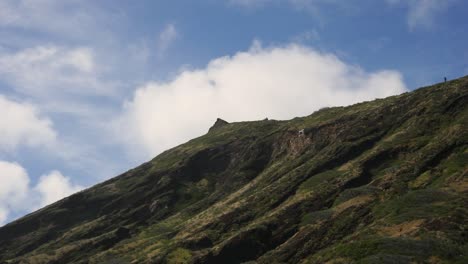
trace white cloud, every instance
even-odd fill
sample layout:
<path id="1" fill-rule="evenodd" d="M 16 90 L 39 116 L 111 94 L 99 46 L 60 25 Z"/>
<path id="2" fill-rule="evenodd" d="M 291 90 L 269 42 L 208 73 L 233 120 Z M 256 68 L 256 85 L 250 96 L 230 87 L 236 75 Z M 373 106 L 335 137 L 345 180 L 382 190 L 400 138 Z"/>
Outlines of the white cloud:
<path id="1" fill-rule="evenodd" d="M 85 187 L 71 184 L 70 179 L 64 176 L 58 171 L 53 171 L 48 174 L 41 176 L 35 190 L 39 192 L 41 197 L 42 197 L 41 201 L 40 206 L 44 206 L 52 203 L 70 195 L 79 191 Z"/>
<path id="2" fill-rule="evenodd" d="M 93 55 L 90 49 L 88 48 L 77 48 L 79 49 L 74 49 L 69 51 L 64 57 L 64 59 L 61 63 L 72 66 L 78 70 L 82 72 L 91 72 L 93 71 L 95 66 L 94 63 Z"/>
<path id="3" fill-rule="evenodd" d="M 73 38 L 89 36 L 89 34 L 106 34 L 102 29 L 96 31 L 96 25 L 100 25 L 98 19 L 109 20 L 110 15 L 97 9 L 90 1 L 70 0 L 66 1 L 58 0 L 0 0 L 0 27 L 5 27 L 26 29 L 30 29 L 41 32 L 59 34 L 63 36 L 67 36 Z"/>
<path id="4" fill-rule="evenodd" d="M 46 175 L 42 175 L 34 189 L 30 187 L 30 179 L 25 169 L 17 163 L 4 161 L 0 161 L 0 227 L 5 223 L 11 213 L 24 214 L 45 206 L 83 189 L 82 186 L 72 184 L 69 178 L 64 176 L 59 171 L 53 171 Z"/>
<path id="5" fill-rule="evenodd" d="M 28 192 L 29 178 L 26 172 L 19 164 L 2 161 L 0 161 L 0 226 L 3 225 L 7 218 L 10 210 L 15 210 L 15 208 L 21 207 L 21 205 L 27 197 Z"/>
<path id="6" fill-rule="evenodd" d="M 110 88 L 99 80 L 96 68 L 93 51 L 89 48 L 84 47 L 74 48 L 68 48 L 50 45 L 48 46 L 39 46 L 22 50 L 15 53 L 0 52 L 0 75 L 3 80 L 9 83 L 18 91 L 25 94 L 40 97 L 47 97 L 67 94 L 80 95 L 93 94 L 102 95 L 111 94 Z"/>
<path id="7" fill-rule="evenodd" d="M 404 0 L 406 1 L 398 0 L 386 0 L 390 5 L 394 5 L 401 4 L 406 5 L 408 9 L 407 22 L 410 29 L 412 30 L 418 27 L 424 27 L 428 28 L 433 26 L 435 17 L 439 14 L 445 11 L 450 5 L 457 0 Z"/>
<path id="8" fill-rule="evenodd" d="M 53 128 L 50 120 L 41 116 L 38 110 L 34 105 L 12 101 L 1 95 L 0 96 L 0 108 L 2 112 L 2 116 L 0 119 L 0 151 L 10 151 L 21 145 L 24 145 L 32 147 L 53 145 L 56 138 L 56 133 Z"/>
<path id="9" fill-rule="evenodd" d="M 158 38 L 157 45 L 157 53 L 158 57 L 163 57 L 169 48 L 172 43 L 176 40 L 179 35 L 179 34 L 174 24 L 167 24 L 163 30 L 160 34 Z"/>
<path id="10" fill-rule="evenodd" d="M 395 71 L 367 72 L 356 66 L 346 64 L 332 54 L 320 53 L 313 49 L 298 45 L 270 48 L 262 48 L 257 42 L 248 52 L 240 52 L 231 57 L 227 56 L 213 60 L 203 69 L 182 71 L 174 80 L 167 82 L 151 82 L 137 89 L 132 100 L 127 102 L 124 107 L 124 113 L 117 123 L 120 128 L 116 131 L 126 131 L 124 136 L 128 145 L 132 148 L 146 151 L 145 158 L 152 156 L 166 149 L 206 132 L 218 116 L 228 121 L 257 120 L 267 117 L 277 119 L 287 119 L 297 116 L 307 115 L 324 106 L 332 106 L 347 105 L 362 101 L 401 93 L 406 91 L 401 75 Z"/>

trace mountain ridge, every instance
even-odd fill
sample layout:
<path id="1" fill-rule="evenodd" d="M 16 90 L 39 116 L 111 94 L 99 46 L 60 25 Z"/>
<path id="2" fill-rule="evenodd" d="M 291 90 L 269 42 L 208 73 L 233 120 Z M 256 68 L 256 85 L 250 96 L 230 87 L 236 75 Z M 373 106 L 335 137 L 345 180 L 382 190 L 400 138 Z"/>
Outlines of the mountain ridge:
<path id="1" fill-rule="evenodd" d="M 164 152 L 153 159 L 114 178 L 59 201 L 0 228 L 0 261 L 11 263 L 236 263 L 252 261 L 259 263 L 412 263 L 465 262 L 466 258 L 467 180 L 467 130 L 468 76 L 395 96 L 349 106 L 321 109 L 308 116 L 284 121 L 269 120 L 228 123 L 219 119 L 207 134 Z"/>

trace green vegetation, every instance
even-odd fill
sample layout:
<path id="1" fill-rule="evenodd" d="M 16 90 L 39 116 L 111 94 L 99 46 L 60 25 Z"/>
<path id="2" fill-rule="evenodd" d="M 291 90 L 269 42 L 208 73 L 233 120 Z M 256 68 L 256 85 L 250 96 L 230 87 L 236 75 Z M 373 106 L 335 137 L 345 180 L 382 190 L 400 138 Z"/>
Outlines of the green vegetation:
<path id="1" fill-rule="evenodd" d="M 208 133 L 167 151 L 149 161 L 110 180 L 67 198 L 0 228 L 0 263 L 317 263 L 467 263 L 468 176 L 468 76 L 453 81 L 419 89 L 413 92 L 345 107 L 324 108 L 308 116 L 285 121 L 270 120 L 230 123 L 219 120 Z M 304 134 L 297 133 L 304 128 Z"/>
<path id="2" fill-rule="evenodd" d="M 167 262 L 169 264 L 180 264 L 189 263 L 191 258 L 191 254 L 190 251 L 187 250 L 182 248 L 177 248 L 177 249 L 173 251 L 168 255 Z"/>

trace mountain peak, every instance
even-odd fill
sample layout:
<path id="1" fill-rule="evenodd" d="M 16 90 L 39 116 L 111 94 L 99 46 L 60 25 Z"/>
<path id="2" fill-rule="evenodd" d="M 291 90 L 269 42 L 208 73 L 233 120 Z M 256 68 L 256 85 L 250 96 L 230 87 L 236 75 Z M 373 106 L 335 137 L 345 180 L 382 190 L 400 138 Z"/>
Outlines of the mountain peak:
<path id="1" fill-rule="evenodd" d="M 220 118 L 217 118 L 217 119 L 213 125 L 214 126 L 210 127 L 209 132 L 213 131 L 230 123 Z"/>

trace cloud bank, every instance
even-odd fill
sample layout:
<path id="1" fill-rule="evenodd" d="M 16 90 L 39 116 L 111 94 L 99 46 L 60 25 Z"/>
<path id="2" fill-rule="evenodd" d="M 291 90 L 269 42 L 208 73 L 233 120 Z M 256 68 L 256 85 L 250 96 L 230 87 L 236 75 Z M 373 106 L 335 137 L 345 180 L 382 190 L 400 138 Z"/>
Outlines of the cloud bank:
<path id="1" fill-rule="evenodd" d="M 356 66 L 347 64 L 332 54 L 322 53 L 310 48 L 298 45 L 290 45 L 282 47 L 264 48 L 255 42 L 250 50 L 212 60 L 204 69 L 184 70 L 170 82 L 151 82 L 138 88 L 131 100 L 125 103 L 123 115 L 118 119 L 116 131 L 124 131 L 124 140 L 130 149 L 144 151 L 143 158 L 149 158 L 164 150 L 205 133 L 218 116 L 230 121 L 255 120 L 266 118 L 285 119 L 307 115 L 322 107 L 347 105 L 367 100 L 398 94 L 407 91 L 399 72 L 388 70 L 368 72 Z M 122 133 L 117 136 L 122 138 Z"/>
<path id="2" fill-rule="evenodd" d="M 68 94 L 75 95 L 103 95 L 110 94 L 109 87 L 99 79 L 95 63 L 94 54 L 90 48 L 83 47 L 71 48 L 50 45 L 38 46 L 17 51 L 13 53 L 0 52 L 0 74 L 3 80 L 10 84 L 19 92 L 28 95 L 38 97 L 44 97 L 59 96 Z"/>
<path id="3" fill-rule="evenodd" d="M 23 29 L 55 34 L 72 38 L 80 38 L 89 37 L 90 34 L 104 34 L 103 30 L 96 31 L 96 25 L 102 24 L 102 21 L 108 20 L 111 16 L 100 10 L 91 1 L 83 0 L 79 1 L 73 0 L 69 1 L 55 0 L 0 0 L 0 26 Z"/>
<path id="4" fill-rule="evenodd" d="M 36 186 L 32 188 L 30 186 L 30 179 L 25 169 L 17 163 L 4 161 L 0 161 L 0 193 L 0 227 L 6 222 L 10 213 L 26 213 L 47 205 L 52 203 L 83 189 L 82 186 L 72 184 L 69 178 L 64 176 L 59 171 L 53 171 L 48 174 L 41 176 Z"/>
<path id="5" fill-rule="evenodd" d="M 39 192 L 40 196 L 42 197 L 41 201 L 40 206 L 45 206 L 59 200 L 83 189 L 83 187 L 78 185 L 73 185 L 68 177 L 63 176 L 59 171 L 53 171 L 48 174 L 41 176 L 35 190 Z"/>
<path id="6" fill-rule="evenodd" d="M 27 197 L 28 193 L 29 178 L 25 170 L 19 164 L 0 161 L 0 177 L 1 181 L 0 188 L 0 226 L 2 226 L 6 220 L 11 209 L 19 207 Z"/>
<path id="7" fill-rule="evenodd" d="M 0 119 L 0 152 L 5 151 L 11 151 L 19 146 L 24 145 L 31 147 L 46 146 L 53 144 L 56 139 L 56 133 L 53 128 L 50 120 L 41 116 L 37 108 L 33 105 L 26 103 L 22 103 L 10 100 L 0 94 L 0 108 L 2 112 L 2 116 Z"/>

